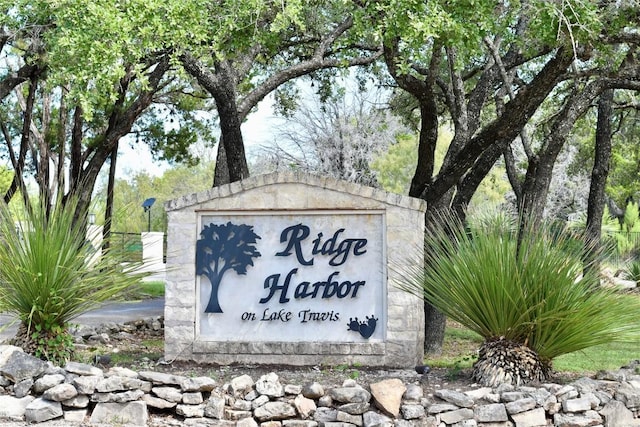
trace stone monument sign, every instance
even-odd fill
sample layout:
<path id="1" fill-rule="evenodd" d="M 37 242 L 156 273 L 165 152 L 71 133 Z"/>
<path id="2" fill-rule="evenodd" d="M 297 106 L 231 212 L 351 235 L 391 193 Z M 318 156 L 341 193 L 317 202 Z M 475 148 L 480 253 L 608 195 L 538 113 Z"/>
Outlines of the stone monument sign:
<path id="1" fill-rule="evenodd" d="M 359 363 L 369 366 L 407 367 L 421 361 L 424 335 L 422 300 L 397 289 L 397 266 L 420 257 L 425 206 L 422 201 L 350 183 L 311 175 L 278 173 L 258 176 L 172 201 L 166 204 L 169 222 L 167 241 L 167 281 L 165 303 L 165 358 L 222 364 L 249 363 L 305 365 Z"/>

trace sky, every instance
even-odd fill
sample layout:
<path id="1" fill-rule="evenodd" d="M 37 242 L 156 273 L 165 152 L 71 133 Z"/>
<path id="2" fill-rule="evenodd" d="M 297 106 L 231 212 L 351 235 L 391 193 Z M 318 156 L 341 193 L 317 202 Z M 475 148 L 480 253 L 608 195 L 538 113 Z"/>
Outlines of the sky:
<path id="1" fill-rule="evenodd" d="M 247 152 L 249 153 L 262 145 L 267 144 L 273 140 L 275 127 L 282 124 L 283 119 L 277 117 L 273 114 L 272 103 L 272 97 L 268 98 L 259 103 L 256 111 L 248 116 L 247 121 L 242 124 L 242 128 L 243 138 Z M 158 176 L 171 167 L 167 162 L 155 161 L 145 144 L 130 144 L 123 142 L 119 147 L 116 177 L 119 179 L 126 179 L 140 172 L 145 172 L 151 175 Z"/>

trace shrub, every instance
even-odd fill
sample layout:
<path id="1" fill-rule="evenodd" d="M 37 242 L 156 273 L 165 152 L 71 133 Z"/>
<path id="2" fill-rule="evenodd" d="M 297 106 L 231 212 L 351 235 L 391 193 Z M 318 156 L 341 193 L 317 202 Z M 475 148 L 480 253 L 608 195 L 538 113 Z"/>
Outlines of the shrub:
<path id="1" fill-rule="evenodd" d="M 503 218 L 478 224 L 470 230 L 451 218 L 439 218 L 446 227 L 434 227 L 425 235 L 425 269 L 404 268 L 406 281 L 402 286 L 407 291 L 423 294 L 430 303 L 449 317 L 482 336 L 485 341 L 480 350 L 478 360 L 474 365 L 474 377 L 483 384 L 494 385 L 504 382 L 520 383 L 545 379 L 551 371 L 552 360 L 557 356 L 600 344 L 637 338 L 640 327 L 635 318 L 640 307 L 612 290 L 595 286 L 597 274 L 591 269 L 582 269 L 582 245 L 576 245 L 574 234 L 544 226 L 526 230 L 519 234 L 511 222 Z"/>
<path id="2" fill-rule="evenodd" d="M 67 332 L 70 320 L 116 296 L 126 289 L 138 283 L 144 274 L 137 272 L 137 264 L 122 268 L 117 252 L 109 251 L 99 256 L 86 238 L 85 225 L 75 217 L 78 205 L 74 200 L 69 200 L 66 204 L 56 203 L 48 214 L 42 205 L 38 205 L 26 210 L 26 218 L 17 222 L 6 205 L 0 205 L 0 310 L 14 315 L 21 324 L 15 342 L 27 351 L 44 358 L 61 362 L 70 356 L 73 346 Z"/>

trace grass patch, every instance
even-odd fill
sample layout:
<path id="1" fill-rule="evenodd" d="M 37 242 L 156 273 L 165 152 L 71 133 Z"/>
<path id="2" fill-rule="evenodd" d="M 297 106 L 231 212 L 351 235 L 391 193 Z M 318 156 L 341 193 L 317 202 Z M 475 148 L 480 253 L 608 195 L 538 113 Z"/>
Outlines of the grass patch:
<path id="1" fill-rule="evenodd" d="M 449 368 L 453 370 L 471 367 L 475 360 L 476 353 L 483 341 L 482 337 L 478 334 L 466 328 L 454 321 L 448 320 L 446 326 L 442 352 L 439 356 L 428 355 L 425 361 L 426 364 L 433 367 Z"/>
<path id="2" fill-rule="evenodd" d="M 155 362 L 161 358 L 164 354 L 164 340 L 161 338 L 145 338 L 136 343 L 136 341 L 130 342 L 115 342 L 112 344 L 99 344 L 97 343 L 92 346 L 86 346 L 77 350 L 73 359 L 85 363 L 93 364 L 96 356 L 108 356 L 109 360 L 108 366 L 122 366 L 132 368 L 136 368 L 146 360 Z"/>
<path id="3" fill-rule="evenodd" d="M 614 343 L 592 347 L 584 350 L 564 355 L 555 359 L 553 364 L 555 371 L 588 372 L 596 372 L 600 370 L 616 370 L 628 364 L 633 360 L 637 359 L 640 352 L 640 342 L 633 343 Z"/>
<path id="4" fill-rule="evenodd" d="M 140 285 L 140 291 L 142 295 L 153 298 L 165 296 L 165 281 L 143 281 Z"/>
<path id="5" fill-rule="evenodd" d="M 120 300 L 131 301 L 162 297 L 165 295 L 165 281 L 141 281 L 126 291 Z"/>
<path id="6" fill-rule="evenodd" d="M 554 359 L 553 367 L 556 372 L 571 372 L 587 374 L 591 374 L 601 370 L 616 370 L 639 358 L 640 352 L 640 342 L 630 342 L 628 343 L 614 343 L 592 347 L 587 349 L 563 355 Z M 476 360 L 475 355 L 483 341 L 481 336 L 467 329 L 455 322 L 448 320 L 446 328 L 442 354 L 436 356 L 428 354 L 425 360 L 426 364 L 433 367 L 448 368 L 453 372 L 462 369 L 471 367 Z"/>

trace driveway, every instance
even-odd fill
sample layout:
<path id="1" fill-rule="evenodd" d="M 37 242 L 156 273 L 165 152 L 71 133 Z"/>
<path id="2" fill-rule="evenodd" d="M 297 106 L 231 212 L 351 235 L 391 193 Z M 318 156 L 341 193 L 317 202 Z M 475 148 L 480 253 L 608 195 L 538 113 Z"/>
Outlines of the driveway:
<path id="1" fill-rule="evenodd" d="M 132 302 L 117 302 L 107 303 L 98 308 L 81 315 L 72 321 L 74 323 L 95 326 L 110 322 L 121 323 L 132 320 L 135 320 L 164 315 L 164 297 L 148 299 Z M 16 321 L 12 324 L 14 317 L 4 314 L 0 314 L 0 342 L 15 335 L 18 326 Z"/>

